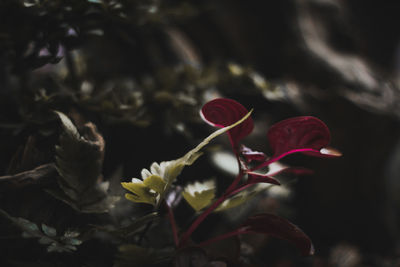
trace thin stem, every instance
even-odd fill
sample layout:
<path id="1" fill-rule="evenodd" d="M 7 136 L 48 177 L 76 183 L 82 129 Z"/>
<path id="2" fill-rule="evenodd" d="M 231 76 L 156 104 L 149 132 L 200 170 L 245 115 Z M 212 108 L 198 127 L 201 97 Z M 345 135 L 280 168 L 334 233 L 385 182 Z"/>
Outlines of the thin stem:
<path id="1" fill-rule="evenodd" d="M 224 201 L 231 195 L 230 192 L 235 190 L 235 189 L 242 178 L 244 173 L 241 166 L 239 156 L 236 152 L 236 157 L 238 162 L 239 168 L 239 172 L 236 178 L 235 179 L 222 196 L 219 198 L 209 207 L 198 217 L 195 220 L 191 225 L 187 231 L 182 235 L 179 245 L 180 247 L 184 245 L 188 240 L 191 235 L 196 229 L 199 225 L 199 224 L 203 222 L 206 217 L 213 211 Z"/>
<path id="2" fill-rule="evenodd" d="M 200 243 L 199 246 L 206 246 L 212 243 L 229 238 L 230 237 L 238 235 L 247 233 L 249 231 L 246 229 L 238 229 L 231 232 L 226 233 L 215 237 L 207 240 Z"/>
<path id="3" fill-rule="evenodd" d="M 240 163 L 240 158 L 238 152 L 237 154 L 237 150 L 234 150 L 235 152 L 236 157 L 238 165 L 239 171 L 238 175 L 237 176 L 232 183 L 227 189 L 225 192 L 228 193 L 234 190 L 237 186 L 242 178 L 244 174 L 244 173 L 241 162 Z"/>
<path id="4" fill-rule="evenodd" d="M 181 247 L 186 244 L 186 243 L 191 235 L 194 231 L 205 218 L 215 209 L 224 201 L 226 200 L 227 196 L 227 194 L 224 194 L 219 198 L 208 208 L 198 217 L 196 219 L 191 225 L 187 231 L 182 235 L 179 245 Z"/>
<path id="5" fill-rule="evenodd" d="M 166 206 L 168 212 L 168 216 L 171 226 L 173 234 L 174 242 L 176 247 L 178 247 L 179 243 L 178 233 L 177 231 L 177 227 L 175 219 L 172 208 L 165 202 L 165 206 Z"/>

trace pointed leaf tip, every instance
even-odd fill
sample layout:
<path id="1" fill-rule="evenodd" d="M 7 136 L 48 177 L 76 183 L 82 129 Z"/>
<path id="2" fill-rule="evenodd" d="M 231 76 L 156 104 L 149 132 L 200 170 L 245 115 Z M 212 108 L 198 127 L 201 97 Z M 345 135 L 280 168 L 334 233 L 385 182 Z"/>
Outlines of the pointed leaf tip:
<path id="1" fill-rule="evenodd" d="M 312 243 L 309 237 L 298 227 L 287 220 L 283 218 L 276 215 L 263 213 L 265 214 L 260 214 L 249 217 L 245 223 L 240 227 L 248 233 L 261 233 L 270 235 L 279 238 L 287 240 L 293 244 L 301 251 L 302 255 L 307 256 L 314 254 L 314 248 Z"/>
<path id="2" fill-rule="evenodd" d="M 202 107 L 201 112 L 201 116 L 205 122 L 215 127 L 222 128 L 233 124 L 238 121 L 246 115 L 248 111 L 245 107 L 236 101 L 231 99 L 223 98 L 217 98 L 207 103 Z M 254 127 L 253 119 L 247 118 L 244 122 L 234 128 L 230 129 L 228 133 L 229 135 L 232 146 L 235 147 L 238 145 L 239 141 L 251 133 Z"/>
<path id="3" fill-rule="evenodd" d="M 284 120 L 273 125 L 269 130 L 267 135 L 270 145 L 274 152 L 273 159 L 277 160 L 289 154 L 300 152 L 307 155 L 323 157 L 332 157 L 341 155 L 337 150 L 325 148 L 329 143 L 331 138 L 329 128 L 320 120 L 311 116 L 301 116 Z"/>

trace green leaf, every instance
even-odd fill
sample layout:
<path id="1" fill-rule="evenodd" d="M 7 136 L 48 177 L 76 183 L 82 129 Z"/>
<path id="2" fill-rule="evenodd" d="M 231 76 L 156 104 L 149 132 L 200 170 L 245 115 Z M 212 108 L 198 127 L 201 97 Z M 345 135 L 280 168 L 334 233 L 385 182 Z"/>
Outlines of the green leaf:
<path id="1" fill-rule="evenodd" d="M 142 183 L 144 182 L 139 182 L 131 183 L 133 182 L 126 183 L 128 182 L 124 182 L 120 184 L 126 189 L 133 193 L 133 194 L 128 193 L 124 196 L 129 200 L 130 200 L 134 202 L 152 204 L 150 205 L 154 205 L 156 204 L 156 200 L 157 194 L 150 191 L 151 189 L 147 187 Z"/>
<path id="2" fill-rule="evenodd" d="M 48 236 L 53 237 L 57 235 L 57 232 L 55 228 L 50 227 L 45 224 L 42 224 L 41 227 L 43 232 Z"/>
<path id="3" fill-rule="evenodd" d="M 147 187 L 153 190 L 158 193 L 163 193 L 165 189 L 166 184 L 167 184 L 160 176 L 156 175 L 152 175 L 143 180 L 143 184 Z"/>
<path id="4" fill-rule="evenodd" d="M 44 237 L 46 236 L 42 237 L 38 240 L 39 243 L 44 245 L 48 245 L 54 242 L 54 240 L 48 237 Z"/>
<path id="5" fill-rule="evenodd" d="M 85 134 L 81 135 L 76 127 L 66 115 L 60 112 L 55 111 L 61 122 L 63 130 L 59 140 L 59 144 L 56 148 L 56 166 L 59 174 L 58 181 L 58 185 L 62 192 L 56 189 L 51 189 L 47 190 L 51 195 L 63 201 L 79 212 L 90 213 L 103 213 L 112 208 L 114 204 L 119 198 L 107 195 L 106 188 L 99 182 L 102 176 L 101 172 L 104 155 L 105 142 L 93 123 L 87 123 L 82 126 L 80 131 Z"/>
<path id="6" fill-rule="evenodd" d="M 77 239 L 76 235 L 69 237 L 66 236 L 68 232 L 65 233 L 65 235 L 60 237 L 56 236 L 56 229 L 41 223 L 41 232 L 38 225 L 26 219 L 22 218 L 16 218 L 10 215 L 6 212 L 0 208 L 0 215 L 6 218 L 18 226 L 22 231 L 22 236 L 25 238 L 38 238 L 38 243 L 45 245 L 49 245 L 46 250 L 49 252 L 70 252 L 76 250 L 75 246 L 79 245 L 83 242 Z"/>
<path id="7" fill-rule="evenodd" d="M 199 211 L 205 208 L 210 205 L 213 201 L 215 197 L 215 189 L 216 191 L 215 182 L 213 181 L 208 181 L 204 182 L 196 182 L 193 184 L 189 184 L 182 193 L 182 195 L 184 198 L 192 208 L 198 212 Z"/>
<path id="8" fill-rule="evenodd" d="M 126 194 L 125 197 L 133 202 L 146 203 L 156 206 L 160 204 L 165 194 L 181 172 L 185 166 L 193 164 L 202 154 L 201 149 L 208 144 L 211 140 L 235 127 L 247 119 L 252 112 L 252 110 L 236 123 L 218 130 L 214 132 L 206 138 L 198 145 L 187 153 L 181 158 L 174 160 L 161 162 L 160 164 L 154 163 L 151 166 L 150 171 L 146 169 L 142 169 L 142 180 L 135 178 L 131 180 L 134 182 L 121 183 L 124 188 L 132 192 L 134 194 Z M 210 201 L 205 199 L 209 199 L 213 192 L 204 193 L 204 200 L 195 205 L 196 208 L 201 207 Z M 152 189 L 155 193 L 151 192 Z"/>

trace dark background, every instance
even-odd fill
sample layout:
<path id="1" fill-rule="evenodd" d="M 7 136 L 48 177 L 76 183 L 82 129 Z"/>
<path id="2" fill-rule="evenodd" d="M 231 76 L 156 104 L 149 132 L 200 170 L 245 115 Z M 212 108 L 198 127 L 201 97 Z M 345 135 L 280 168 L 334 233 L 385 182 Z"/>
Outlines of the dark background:
<path id="1" fill-rule="evenodd" d="M 312 259 L 300 260 L 278 244 L 263 246 L 267 253 L 259 255 L 259 261 L 275 266 L 395 266 L 399 264 L 400 156 L 400 93 L 399 88 L 400 74 L 399 5 L 397 1 L 324 0 L 244 1 L 223 0 L 219 1 L 139 1 L 135 4 L 121 0 L 125 16 L 120 16 L 107 1 L 71 2 L 71 10 L 64 11 L 62 1 L 40 5 L 9 1 L 0 4 L 0 175 L 11 175 L 54 160 L 53 148 L 58 139 L 57 121 L 47 112 L 53 108 L 68 113 L 77 112 L 86 119 L 95 123 L 107 143 L 102 175 L 108 180 L 119 166 L 123 168 L 123 177 L 133 177 L 154 161 L 168 160 L 179 157 L 211 131 L 198 117 L 198 110 L 210 97 L 221 96 L 232 98 L 255 110 L 254 120 L 261 128 L 246 140 L 259 150 L 268 151 L 265 133 L 269 126 L 285 118 L 302 115 L 313 115 L 324 121 L 332 132 L 332 146 L 343 152 L 343 157 L 336 159 L 319 159 L 297 156 L 286 159 L 287 164 L 310 167 L 316 173 L 309 177 L 300 177 L 291 188 L 291 198 L 276 200 L 280 209 L 313 240 L 317 253 Z M 68 219 L 57 220 L 57 212 L 51 219 L 26 211 L 27 206 L 14 204 L 10 193 L 2 192 L 2 208 L 18 216 L 27 215 L 33 221 L 47 220 L 56 224 L 69 224 Z M 35 153 L 30 160 L 18 160 L 29 135 L 35 138 Z M 207 169 L 210 162 L 204 159 L 193 173 L 208 175 Z M 241 67 L 244 73 L 237 75 L 228 70 L 233 63 Z M 50 100 L 38 97 L 44 89 Z M 18 253 L 11 249 L 10 259 L 16 259 Z M 263 80 L 264 84 L 257 83 L 256 76 Z M 128 111 L 121 109 L 121 105 L 129 106 Z M 184 131 L 179 131 L 179 125 L 185 125 Z M 82 91 L 89 85 L 89 94 Z"/>

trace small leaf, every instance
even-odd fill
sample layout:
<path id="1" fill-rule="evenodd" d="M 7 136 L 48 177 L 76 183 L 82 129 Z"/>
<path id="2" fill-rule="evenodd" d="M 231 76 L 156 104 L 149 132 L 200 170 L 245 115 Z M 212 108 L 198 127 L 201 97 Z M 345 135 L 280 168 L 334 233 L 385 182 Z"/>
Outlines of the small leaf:
<path id="1" fill-rule="evenodd" d="M 227 199 L 218 206 L 219 207 L 214 210 L 217 212 L 223 211 L 234 208 L 243 204 L 244 203 L 249 201 L 255 197 L 260 191 L 256 190 L 252 189 L 244 190 Z"/>
<path id="2" fill-rule="evenodd" d="M 320 150 L 325 148 L 330 143 L 330 133 L 328 127 L 320 120 L 314 117 L 308 116 L 303 116 L 301 117 L 297 117 L 284 120 L 273 125 L 269 130 L 267 135 L 270 145 L 274 152 L 273 158 L 280 158 L 288 154 L 299 152 L 310 155 L 323 157 L 324 156 L 339 156 L 337 155 L 328 153 L 322 154 Z"/>
<path id="3" fill-rule="evenodd" d="M 39 232 L 39 228 L 38 228 L 37 224 L 34 223 L 26 219 L 22 218 L 17 218 L 18 222 L 23 228 L 33 232 Z"/>
<path id="4" fill-rule="evenodd" d="M 124 182 L 120 184 L 126 189 L 132 192 L 134 194 L 125 194 L 125 197 L 129 200 L 140 203 L 147 203 L 153 205 L 157 204 L 156 203 L 156 194 L 151 192 L 149 188 L 145 186 L 142 182 L 140 184 L 139 182 L 135 183 L 129 182 L 131 183 L 129 183 Z"/>
<path id="5" fill-rule="evenodd" d="M 41 237 L 38 242 L 41 244 L 46 245 L 48 245 L 54 242 L 55 241 L 50 238 L 46 237 Z"/>
<path id="6" fill-rule="evenodd" d="M 218 98 L 208 102 L 202 107 L 201 111 L 201 115 L 204 121 L 215 127 L 225 127 L 232 124 L 245 116 L 248 112 L 246 108 L 236 101 L 231 99 L 223 98 Z M 228 131 L 229 137 L 233 148 L 236 151 L 238 145 L 241 140 L 252 132 L 254 126 L 252 118 L 248 118 L 240 125 Z"/>
<path id="7" fill-rule="evenodd" d="M 160 176 L 156 175 L 152 175 L 143 180 L 143 184 L 147 187 L 153 190 L 158 193 L 163 193 L 166 185 L 166 183 Z"/>
<path id="8" fill-rule="evenodd" d="M 164 189 L 157 201 L 157 194 L 152 193 L 150 188 L 144 185 L 144 182 L 139 179 L 135 178 L 132 179 L 133 183 L 121 183 L 124 188 L 135 194 L 126 194 L 125 197 L 134 202 L 140 202 L 155 205 L 159 205 L 164 197 L 166 191 L 168 191 L 173 182 L 174 182 L 185 166 L 193 164 L 202 154 L 201 149 L 208 144 L 211 140 L 235 127 L 248 119 L 252 111 L 250 111 L 242 118 L 231 125 L 218 130 L 214 132 L 207 137 L 199 144 L 195 148 L 191 150 L 182 157 L 178 159 L 169 161 L 164 161 L 159 164 L 155 163 L 152 164 L 150 170 L 143 169 L 141 173 L 143 181 L 145 180 L 153 175 L 158 176 L 166 182 Z M 151 189 L 156 192 L 156 189 Z M 161 186 L 159 182 L 158 186 Z M 138 184 L 136 186 L 132 184 Z"/>
<path id="9" fill-rule="evenodd" d="M 68 245 L 77 246 L 81 244 L 82 244 L 83 241 L 80 240 L 75 238 L 69 238 L 65 240 L 64 243 Z"/>
<path id="10" fill-rule="evenodd" d="M 79 232 L 73 231 L 68 230 L 68 231 L 65 232 L 63 236 L 66 238 L 75 238 L 79 236 L 80 234 Z"/>
<path id="11" fill-rule="evenodd" d="M 197 182 L 197 181 L 193 184 L 191 184 L 187 185 L 182 193 L 182 195 L 184 198 L 193 209 L 198 212 L 211 204 L 215 197 L 215 189 L 216 191 L 215 183 L 212 179 L 211 181 L 201 182 Z"/>
<path id="12" fill-rule="evenodd" d="M 298 227 L 287 220 L 281 217 L 271 214 L 267 214 L 265 213 L 252 216 L 246 220 L 239 229 L 241 229 L 241 233 L 261 233 L 270 235 L 279 238 L 284 239 L 294 244 L 301 252 L 305 256 L 314 254 L 314 248 L 311 241 L 307 235 Z"/>
<path id="13" fill-rule="evenodd" d="M 57 233 L 55 228 L 50 227 L 45 224 L 42 224 L 41 227 L 43 232 L 48 236 L 52 237 L 56 236 Z"/>

